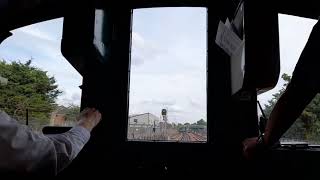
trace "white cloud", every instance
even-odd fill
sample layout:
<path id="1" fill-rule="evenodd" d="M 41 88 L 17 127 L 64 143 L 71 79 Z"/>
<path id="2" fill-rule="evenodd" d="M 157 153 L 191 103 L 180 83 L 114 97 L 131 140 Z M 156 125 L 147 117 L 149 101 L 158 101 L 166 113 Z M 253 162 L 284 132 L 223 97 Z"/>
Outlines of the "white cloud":
<path id="1" fill-rule="evenodd" d="M 144 100 L 139 103 L 149 105 L 155 104 L 167 106 L 171 106 L 176 104 L 176 102 L 174 101 L 164 100 L 166 101 L 162 100 L 151 99 L 149 100 Z"/>
<path id="2" fill-rule="evenodd" d="M 81 100 L 81 96 L 78 91 L 77 89 L 73 88 L 69 88 L 67 92 L 69 93 L 65 93 L 66 91 L 61 95 L 57 101 L 58 101 L 58 104 L 66 106 L 75 105 L 80 105 Z"/>
<path id="3" fill-rule="evenodd" d="M 71 97 L 72 100 L 75 101 L 79 101 L 81 97 L 82 96 L 78 93 L 73 93 Z"/>
<path id="4" fill-rule="evenodd" d="M 132 32 L 132 40 L 135 42 L 133 43 L 137 45 L 135 46 L 144 46 L 145 42 L 146 41 L 142 38 L 141 34 L 140 36 L 137 32 Z"/>
<path id="5" fill-rule="evenodd" d="M 165 49 L 161 48 L 155 44 L 156 43 L 150 41 L 146 41 L 140 34 L 136 32 L 132 32 L 132 47 L 131 51 L 132 55 L 131 58 L 131 62 L 133 66 L 137 66 L 141 65 L 147 61 L 150 61 L 155 60 L 160 57 L 159 56 L 159 55 L 164 53 L 167 51 Z"/>
<path id="6" fill-rule="evenodd" d="M 206 100 L 205 81 L 202 83 L 193 78 L 188 76 L 183 80 L 178 76 L 176 77 L 168 75 L 151 75 L 138 75 L 133 79 L 131 80 L 130 101 L 130 111 L 132 114 L 148 112 L 154 113 L 156 115 L 160 113 L 162 108 L 168 108 L 168 113 L 171 117 L 175 116 L 175 119 L 183 120 L 183 122 L 198 120 L 200 115 L 202 117 L 206 115 Z M 192 104 L 190 104 L 190 99 L 194 99 Z M 189 115 L 188 112 L 193 112 L 193 114 Z M 193 106 L 197 103 L 197 108 Z M 174 119 L 169 119 L 169 121 Z"/>
<path id="7" fill-rule="evenodd" d="M 33 36 L 35 38 L 48 41 L 56 41 L 58 40 L 53 38 L 55 37 L 53 37 L 49 34 L 43 31 L 41 31 L 41 29 L 33 27 L 31 24 L 30 26 L 24 27 L 16 30 L 16 32 L 22 32 L 30 36 Z"/>

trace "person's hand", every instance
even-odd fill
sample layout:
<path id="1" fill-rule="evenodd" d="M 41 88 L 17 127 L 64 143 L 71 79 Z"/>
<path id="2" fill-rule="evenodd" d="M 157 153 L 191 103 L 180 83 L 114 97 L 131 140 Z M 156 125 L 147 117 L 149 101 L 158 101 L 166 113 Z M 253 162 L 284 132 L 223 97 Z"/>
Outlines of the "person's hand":
<path id="1" fill-rule="evenodd" d="M 243 146 L 243 154 L 245 158 L 249 160 L 250 159 L 251 159 L 256 156 L 258 150 L 257 145 L 257 141 L 258 137 L 251 137 L 253 138 L 248 138 L 246 139 L 242 142 Z"/>
<path id="2" fill-rule="evenodd" d="M 94 108 L 85 108 L 79 115 L 77 119 L 78 119 L 78 125 L 79 125 L 87 129 L 87 130 L 91 132 L 91 131 L 101 120 L 101 113 L 97 110 Z"/>

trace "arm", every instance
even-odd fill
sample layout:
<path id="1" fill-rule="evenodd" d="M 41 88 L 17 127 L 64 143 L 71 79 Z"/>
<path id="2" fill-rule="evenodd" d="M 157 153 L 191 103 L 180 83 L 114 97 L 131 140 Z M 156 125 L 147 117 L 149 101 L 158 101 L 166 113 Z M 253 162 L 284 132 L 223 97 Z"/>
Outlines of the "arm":
<path id="1" fill-rule="evenodd" d="M 316 94 L 316 91 L 313 91 L 308 88 L 300 87 L 302 88 L 294 87 L 289 85 L 284 94 L 280 98 L 276 104 L 271 114 L 266 126 L 264 139 L 266 146 L 271 146 L 278 141 L 281 137 L 290 127 L 301 114 L 307 105 L 309 104 Z"/>
<path id="2" fill-rule="evenodd" d="M 316 59 L 319 50 L 318 46 L 320 38 L 320 24 L 319 22 L 314 26 L 307 43 L 303 50 L 293 73 L 292 79 L 283 95 L 279 99 L 270 115 L 269 119 L 266 126 L 265 133 L 264 137 L 262 142 L 264 142 L 264 147 L 270 147 L 281 138 L 281 137 L 289 128 L 300 115 L 306 107 L 314 97 L 320 89 L 319 68 L 320 64 L 317 58 Z M 248 138 L 243 141 L 243 152 L 245 157 L 249 158 L 253 156 L 257 150 L 257 136 L 252 138 Z"/>
<path id="3" fill-rule="evenodd" d="M 56 159 L 56 172 L 59 172 L 65 168 L 77 155 L 88 141 L 90 137 L 90 133 L 94 127 L 98 124 L 101 119 L 101 115 L 98 110 L 92 109 L 87 108 L 81 112 L 78 118 L 78 124 L 69 131 L 65 133 L 59 134 L 50 135 L 46 136 L 53 142 L 55 149 Z"/>
<path id="4" fill-rule="evenodd" d="M 283 95 L 279 99 L 270 115 L 265 131 L 264 140 L 267 146 L 273 145 L 276 141 L 277 142 L 286 131 L 295 121 L 301 114 L 305 108 L 312 100 L 319 91 L 320 88 L 319 69 L 320 64 L 317 57 L 318 56 L 320 35 L 320 24 L 318 21 L 313 28 L 307 43 L 304 48 L 300 56 L 295 68 L 291 81 Z"/>
<path id="5" fill-rule="evenodd" d="M 14 120 L 10 118 L 7 114 L 0 112 L 0 169 L 2 170 L 26 173 L 33 172 L 33 173 L 56 174 L 68 165 L 76 156 L 88 140 L 90 136 L 90 132 L 93 128 L 101 120 L 101 114 L 97 111 L 93 109 L 86 109 L 80 114 L 78 125 L 73 128 L 68 132 L 61 134 L 47 136 L 35 133 L 23 126 L 19 124 Z"/>
<path id="6" fill-rule="evenodd" d="M 53 164 L 53 169 L 55 169 L 54 173 L 56 174 L 68 166 L 71 162 L 78 154 L 84 146 L 89 140 L 90 136 L 90 131 L 89 131 L 81 126 L 77 125 L 67 132 L 60 134 L 49 135 L 45 136 L 53 143 L 51 143 L 53 147 L 54 151 L 53 156 L 54 154 L 54 160 L 52 166 Z"/>
<path id="7" fill-rule="evenodd" d="M 290 84 L 276 104 L 270 115 L 269 119 L 266 126 L 264 138 L 264 144 L 265 148 L 271 147 L 275 143 L 281 138 L 281 137 L 290 127 L 300 115 L 316 94 L 317 91 L 311 90 L 310 88 L 300 87 Z M 252 158 L 256 154 L 257 148 L 257 137 L 252 137 L 254 138 L 249 138 L 244 140 L 243 144 L 243 148 L 244 156 L 248 159 Z"/>

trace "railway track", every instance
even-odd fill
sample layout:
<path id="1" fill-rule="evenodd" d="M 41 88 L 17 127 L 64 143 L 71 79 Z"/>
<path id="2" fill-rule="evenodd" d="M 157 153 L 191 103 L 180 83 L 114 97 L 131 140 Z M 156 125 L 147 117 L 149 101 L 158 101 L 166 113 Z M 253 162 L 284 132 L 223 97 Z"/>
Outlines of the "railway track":
<path id="1" fill-rule="evenodd" d="M 189 132 L 183 132 L 185 133 L 181 133 L 180 132 L 181 136 L 179 140 L 179 142 L 195 142 L 202 141 L 206 141 L 206 137 L 200 135 L 195 133 Z"/>

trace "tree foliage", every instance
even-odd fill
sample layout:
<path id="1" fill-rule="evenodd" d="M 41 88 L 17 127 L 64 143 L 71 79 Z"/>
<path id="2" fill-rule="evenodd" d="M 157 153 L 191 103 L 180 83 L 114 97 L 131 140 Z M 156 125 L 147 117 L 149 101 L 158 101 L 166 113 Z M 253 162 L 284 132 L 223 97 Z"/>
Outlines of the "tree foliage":
<path id="1" fill-rule="evenodd" d="M 201 119 L 196 122 L 191 124 L 187 122 L 183 124 L 179 123 L 176 126 L 176 123 L 173 127 L 177 130 L 179 131 L 183 130 L 186 130 L 188 128 L 192 129 L 196 129 L 200 126 L 204 126 L 205 127 L 207 126 L 207 122 L 205 120 Z"/>
<path id="2" fill-rule="evenodd" d="M 48 76 L 47 72 L 40 69 L 31 65 L 32 61 L 30 60 L 25 63 L 17 62 L 16 61 L 9 63 L 3 60 L 4 61 L 0 61 L 0 76 L 4 77 L 8 79 L 8 84 L 4 86 L 0 86 L 0 109 L 19 120 L 25 120 L 25 114 L 28 109 L 30 120 L 35 119 L 41 124 L 49 124 L 50 114 L 57 106 L 55 102 L 57 97 L 62 93 L 58 88 L 55 78 Z"/>
<path id="3" fill-rule="evenodd" d="M 66 121 L 74 122 L 77 121 L 77 116 L 78 116 L 80 111 L 80 107 L 77 105 L 71 104 L 71 105 L 67 107 L 63 106 L 58 106 L 58 107 L 56 111 L 60 114 L 64 114 L 66 119 Z"/>
<path id="4" fill-rule="evenodd" d="M 202 119 L 199 120 L 199 122 L 198 120 L 196 124 L 198 125 L 202 125 L 206 126 L 207 124 L 207 122 Z"/>

